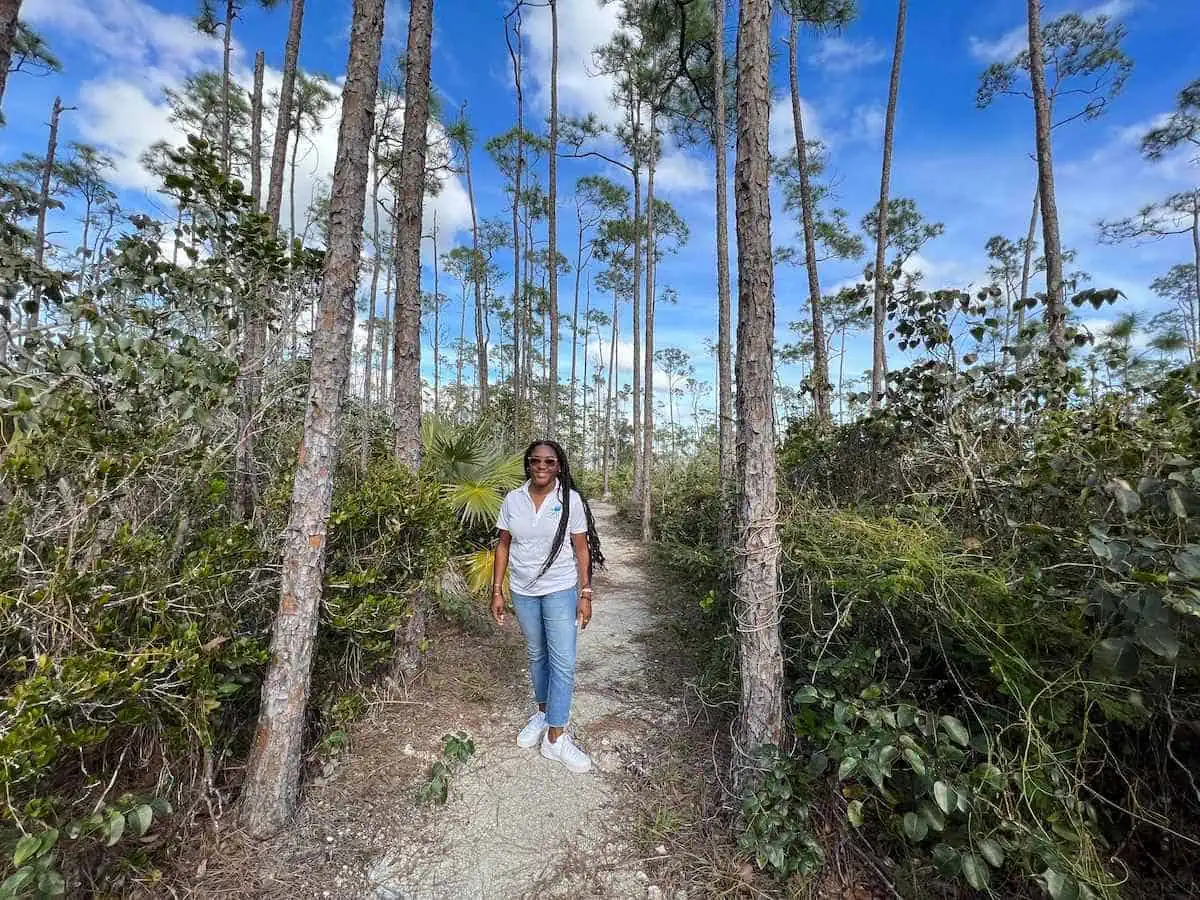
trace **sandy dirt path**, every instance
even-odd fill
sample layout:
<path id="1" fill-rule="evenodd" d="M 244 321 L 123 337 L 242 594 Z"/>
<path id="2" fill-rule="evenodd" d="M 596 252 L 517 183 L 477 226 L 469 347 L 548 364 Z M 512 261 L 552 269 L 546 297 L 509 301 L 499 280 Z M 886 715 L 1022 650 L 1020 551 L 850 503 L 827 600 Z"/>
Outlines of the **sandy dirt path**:
<path id="1" fill-rule="evenodd" d="M 420 900 L 541 897 L 682 898 L 685 892 L 664 892 L 652 882 L 656 854 L 668 851 L 647 841 L 635 795 L 647 790 L 664 730 L 673 731 L 683 720 L 682 686 L 664 670 L 661 638 L 666 615 L 645 550 L 617 520 L 613 508 L 597 501 L 592 505 L 609 565 L 595 576 L 594 619 L 579 639 L 576 690 L 569 729 L 594 761 L 592 773 L 577 775 L 514 742 L 532 707 L 522 637 L 511 613 L 500 630 L 483 623 L 478 613 L 466 634 L 452 629 L 437 636 L 429 673 L 404 696 L 380 698 L 353 732 L 350 751 L 309 786 L 293 827 L 267 844 L 252 844 L 236 833 L 218 837 L 189 893 L 193 896 L 319 897 Z M 474 742 L 475 754 L 453 772 L 445 805 L 415 803 L 415 797 L 441 754 L 443 734 L 466 731 Z"/>

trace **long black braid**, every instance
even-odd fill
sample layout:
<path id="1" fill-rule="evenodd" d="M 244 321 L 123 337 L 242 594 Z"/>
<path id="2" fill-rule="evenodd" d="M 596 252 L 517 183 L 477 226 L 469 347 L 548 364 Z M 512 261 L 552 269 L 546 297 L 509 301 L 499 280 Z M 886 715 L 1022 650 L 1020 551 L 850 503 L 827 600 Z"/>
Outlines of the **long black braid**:
<path id="1" fill-rule="evenodd" d="M 589 549 L 588 577 L 590 582 L 595 567 L 604 568 L 604 559 L 592 512 L 588 503 L 582 492 L 574 484 L 565 452 L 557 442 L 546 439 L 532 442 L 524 451 L 523 462 L 524 472 L 527 479 L 531 478 L 531 470 L 530 459 L 535 449 L 540 446 L 549 447 L 555 454 L 558 461 L 558 479 L 562 494 L 562 510 L 555 537 L 545 562 L 534 581 L 546 573 L 562 549 L 565 540 L 569 520 L 571 491 L 575 491 L 579 496 L 583 504 L 587 526 L 587 541 Z"/>

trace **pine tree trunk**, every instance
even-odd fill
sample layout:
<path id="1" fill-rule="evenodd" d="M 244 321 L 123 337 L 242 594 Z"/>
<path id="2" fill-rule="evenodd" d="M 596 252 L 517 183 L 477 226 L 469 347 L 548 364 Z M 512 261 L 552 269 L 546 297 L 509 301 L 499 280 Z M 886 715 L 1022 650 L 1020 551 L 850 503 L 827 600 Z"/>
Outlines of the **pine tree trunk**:
<path id="1" fill-rule="evenodd" d="M 523 255 L 525 272 L 522 284 L 523 345 L 522 350 L 522 382 L 524 394 L 528 406 L 522 408 L 525 414 L 523 434 L 532 435 L 534 412 L 532 407 L 533 339 L 532 334 L 533 312 L 533 300 L 532 295 L 534 263 L 533 255 L 532 212 L 527 208 L 524 232 L 524 251 Z"/>
<path id="2" fill-rule="evenodd" d="M 798 79 L 799 17 L 792 15 L 788 41 L 788 63 L 792 113 L 795 135 L 798 175 L 800 187 L 807 278 L 813 334 L 813 366 L 811 380 L 815 419 L 818 427 L 827 427 L 831 421 L 829 397 L 828 358 L 822 311 L 822 299 L 817 264 L 813 193 L 807 163 L 807 148 L 803 125 Z"/>
<path id="3" fill-rule="evenodd" d="M 653 372 L 656 250 L 656 237 L 654 227 L 654 180 L 656 164 L 656 123 L 655 112 L 651 109 L 649 127 L 650 147 L 648 165 L 646 232 L 647 236 L 646 265 L 644 389 L 644 407 L 642 427 L 642 490 L 641 499 L 642 541 L 649 544 L 653 538 L 651 525 L 653 492 L 652 487 L 653 470 L 654 378 Z"/>
<path id="4" fill-rule="evenodd" d="M 262 127 L 263 105 L 263 85 L 265 65 L 265 53 L 261 49 L 256 52 L 252 95 L 250 160 L 251 192 L 256 210 L 262 210 Z"/>
<path id="5" fill-rule="evenodd" d="M 463 376 L 465 348 L 465 335 L 467 300 L 465 284 L 460 295 L 460 327 L 457 345 L 455 382 L 457 394 L 456 411 L 456 420 L 462 421 L 465 410 Z"/>
<path id="6" fill-rule="evenodd" d="M 393 347 L 395 391 L 393 425 L 393 444 L 395 456 L 415 473 L 420 463 L 421 376 L 420 371 L 420 255 L 429 109 L 433 0 L 413 0 L 410 9 L 406 63 L 406 101 L 397 187 L 399 203 L 395 341 Z"/>
<path id="7" fill-rule="evenodd" d="M 441 362 L 440 345 L 440 320 L 441 300 L 439 290 L 438 233 L 436 209 L 434 211 L 432 221 L 433 269 L 433 311 L 434 315 L 432 348 L 433 352 L 434 387 L 434 411 L 436 417 L 440 412 L 440 366 Z"/>
<path id="8" fill-rule="evenodd" d="M 1194 364 L 1200 359 L 1200 191 L 1195 191 L 1192 197 L 1192 226 L 1191 230 L 1194 257 L 1193 266 L 1194 287 L 1195 293 L 1192 300 L 1190 317 L 1191 321 L 1191 334 L 1189 338 L 1189 361 Z"/>
<path id="9" fill-rule="evenodd" d="M 384 20 L 384 0 L 355 0 L 337 154 L 331 191 L 330 231 L 321 289 L 321 328 L 314 334 L 311 383 L 283 553 L 280 604 L 272 633 L 269 663 L 262 690 L 259 721 L 247 768 L 241 803 L 241 822 L 251 835 L 265 837 L 281 829 L 293 813 L 298 795 L 306 712 L 323 584 L 327 531 L 342 424 L 342 403 L 350 366 L 355 295 L 363 235 L 363 223 Z"/>
<path id="10" fill-rule="evenodd" d="M 1055 190 L 1052 144 L 1050 102 L 1047 93 L 1041 22 L 1041 0 L 1028 0 L 1029 66 L 1035 113 L 1035 127 L 1044 252 L 1046 262 L 1047 290 L 1045 317 L 1047 332 L 1055 366 L 1060 370 L 1065 370 L 1067 354 L 1065 334 L 1065 309 L 1063 297 L 1063 265 Z"/>
<path id="11" fill-rule="evenodd" d="M 887 315 L 886 303 L 888 283 L 885 279 L 887 234 L 891 168 L 894 144 L 895 122 L 906 28 L 907 0 L 899 0 L 897 24 L 885 125 L 878 221 L 877 225 L 873 309 L 873 349 L 871 379 L 870 410 L 878 409 L 885 393 L 886 363 L 885 331 Z"/>
<path id="12" fill-rule="evenodd" d="M 558 359 L 559 337 L 557 241 L 557 157 L 558 111 L 557 85 L 558 73 L 558 25 L 556 0 L 549 0 L 551 20 L 552 42 L 550 92 L 548 218 L 549 336 L 548 433 L 557 437 L 558 407 Z"/>
<path id="13" fill-rule="evenodd" d="M 514 440 L 519 443 L 525 435 L 522 429 L 522 410 L 524 399 L 522 387 L 522 291 L 521 236 L 519 214 L 524 159 L 523 130 L 522 46 L 520 8 L 518 3 L 515 29 L 516 39 L 516 49 L 509 46 L 514 75 L 517 121 L 516 146 L 516 158 L 512 207 L 513 255 L 513 349 L 512 357 L 513 431 Z M 506 22 L 506 41 L 508 35 Z"/>
<path id="14" fill-rule="evenodd" d="M 370 204 L 372 217 L 372 271 L 366 320 L 366 335 L 364 351 L 364 384 L 362 425 L 360 441 L 360 463 L 365 467 L 368 463 L 370 446 L 370 414 L 372 389 L 372 368 L 379 275 L 381 271 L 383 254 L 380 239 L 379 191 L 382 179 L 379 155 L 380 134 L 375 134 L 372 148 L 374 176 L 371 180 Z"/>
<path id="15" fill-rule="evenodd" d="M 572 413 L 572 448 L 582 452 L 586 434 L 587 405 L 584 401 L 581 434 L 577 442 L 575 438 L 575 422 L 578 415 L 577 386 L 577 354 L 579 334 L 579 320 L 578 313 L 583 252 L 584 227 L 582 222 L 581 211 L 577 204 L 578 239 L 574 283 L 574 298 L 572 316 L 572 337 L 570 387 L 569 393 Z M 587 348 L 586 343 L 587 314 L 585 313 L 584 381 L 585 393 L 587 384 L 586 379 Z"/>
<path id="16" fill-rule="evenodd" d="M 392 243 L 389 261 L 389 275 L 392 291 L 388 293 L 385 306 L 384 336 L 382 341 L 381 356 L 380 399 L 381 405 L 386 409 L 390 406 L 394 398 L 394 376 L 389 380 L 390 351 L 394 341 L 394 320 L 393 316 L 395 291 L 396 261 L 399 250 L 397 225 L 399 213 L 399 198 L 394 197 L 391 211 L 392 233 Z"/>
<path id="17" fill-rule="evenodd" d="M 588 426 L 588 405 L 587 401 L 588 385 L 588 355 L 590 348 L 590 275 L 585 306 L 583 336 L 583 396 L 581 405 L 577 403 L 575 388 L 575 348 L 579 337 L 578 318 L 577 311 L 573 318 L 575 323 L 573 331 L 572 354 L 572 415 L 579 420 L 580 426 L 576 448 L 578 452 L 586 457 Z M 576 290 L 576 310 L 578 305 L 578 284 Z"/>
<path id="18" fill-rule="evenodd" d="M 11 61 L 12 48 L 16 38 L 20 9 L 22 0 L 0 0 L 0 110 L 5 93 L 7 77 Z M 0 122 L 4 121 L 0 116 Z"/>
<path id="19" fill-rule="evenodd" d="M 259 491 L 255 474 L 254 419 L 260 404 L 267 328 L 262 289 L 253 288 L 243 302 L 243 336 L 240 361 L 240 398 L 238 440 L 235 452 L 234 514 L 237 519 L 246 521 L 253 517 Z M 263 81 L 265 54 L 261 50 L 256 53 L 252 109 L 250 161 L 251 169 L 251 192 L 257 210 L 261 205 L 261 126 Z"/>
<path id="20" fill-rule="evenodd" d="M 614 442 L 613 431 L 613 411 L 615 402 L 616 380 L 617 343 L 619 331 L 618 322 L 618 303 L 616 291 L 613 291 L 613 302 L 612 327 L 610 342 L 608 381 L 606 399 L 606 416 L 603 458 L 603 494 L 606 498 L 610 496 L 610 486 L 609 481 Z"/>
<path id="21" fill-rule="evenodd" d="M 81 260 L 77 287 L 78 293 L 82 294 L 85 288 L 92 210 L 92 199 L 90 195 L 85 197 L 85 209 L 82 223 L 81 248 Z"/>
<path id="22" fill-rule="evenodd" d="M 475 328 L 478 402 L 477 415 L 483 415 L 488 403 L 488 386 L 489 382 L 487 348 L 484 323 L 485 315 L 482 280 L 485 276 L 482 271 L 474 271 L 480 267 L 479 235 L 469 147 L 464 146 L 464 163 L 471 217 L 472 239 L 472 261 L 475 309 Z M 465 102 L 463 115 L 465 119 Z"/>
<path id="23" fill-rule="evenodd" d="M 278 229 L 280 220 L 283 192 L 285 164 L 288 156 L 288 141 L 291 125 L 291 119 L 304 10 L 304 0 L 292 0 L 288 35 L 285 46 L 284 62 L 271 161 L 270 177 L 268 188 L 267 211 L 273 228 Z"/>
<path id="24" fill-rule="evenodd" d="M 782 730 L 782 655 L 778 625 L 779 608 L 776 473 L 773 404 L 774 286 L 770 221 L 769 126 L 770 104 L 770 0 L 741 0 L 738 46 L 737 108 L 738 132 L 735 180 L 739 280 L 737 360 L 738 476 L 741 491 L 737 509 L 735 586 L 741 680 L 741 702 L 737 742 L 742 783 L 764 745 L 778 745 Z"/>
<path id="25" fill-rule="evenodd" d="M 1035 240 L 1040 208 L 1040 184 L 1035 184 L 1035 188 L 1031 215 L 1024 248 L 1022 273 L 1020 287 L 1020 294 L 1016 317 L 1017 343 L 1022 343 L 1025 324 L 1025 313 L 1026 307 L 1023 301 L 1030 296 Z M 1014 400 L 1014 422 L 1019 427 L 1023 418 L 1022 399 L 1018 395 Z M 1014 369 L 1019 374 L 1022 367 L 1022 359 L 1014 359 Z"/>
<path id="26" fill-rule="evenodd" d="M 845 420 L 844 399 L 845 401 L 844 383 L 845 343 L 847 326 L 844 322 L 841 328 L 839 354 L 838 389 L 838 418 L 839 424 L 844 424 Z"/>
<path id="27" fill-rule="evenodd" d="M 249 296 L 244 298 L 244 331 L 240 364 L 241 393 L 239 415 L 239 430 L 235 456 L 234 513 L 239 520 L 246 521 L 252 518 L 258 501 L 259 491 L 256 475 L 256 463 L 254 422 L 261 402 L 263 371 L 265 363 L 266 321 L 265 299 L 261 290 L 252 287 Z"/>
<path id="28" fill-rule="evenodd" d="M 298 110 L 294 124 L 296 138 L 291 147 L 291 155 L 289 165 L 290 174 L 289 183 L 289 217 L 290 221 L 289 232 L 289 246 L 294 245 L 297 233 L 296 226 L 295 201 L 296 177 L 298 166 L 298 147 L 302 132 L 302 124 L 300 114 Z"/>
<path id="29" fill-rule="evenodd" d="M 61 97 L 56 97 L 52 109 L 46 155 L 42 166 L 34 243 L 34 261 L 36 269 L 42 269 L 45 257 L 47 215 L 50 201 L 50 187 L 56 160 L 58 133 L 61 115 L 64 110 Z M 31 334 L 37 330 L 40 321 L 42 292 L 40 285 L 35 285 L 31 292 L 31 309 L 26 327 Z"/>
<path id="30" fill-rule="evenodd" d="M 631 112 L 634 153 L 633 158 L 632 173 L 634 188 L 633 273 L 632 326 L 633 361 L 632 388 L 633 463 L 632 500 L 635 507 L 640 506 L 642 493 L 642 443 L 636 437 L 641 434 L 641 416 L 640 401 L 642 388 L 641 379 L 641 288 L 642 266 L 640 150 L 640 115 L 631 90 L 629 100 Z"/>
<path id="31" fill-rule="evenodd" d="M 385 266 L 384 291 L 384 317 L 378 337 L 380 359 L 379 372 L 376 392 L 379 404 L 386 408 L 389 400 L 387 372 L 389 353 L 392 338 L 391 331 L 391 315 L 393 299 L 393 276 L 394 270 L 390 251 Z"/>
<path id="32" fill-rule="evenodd" d="M 727 494 L 733 489 L 735 465 L 731 333 L 731 292 L 729 262 L 727 160 L 726 155 L 726 125 L 724 27 L 726 12 L 726 0 L 714 0 L 714 123 L 716 234 L 718 306 L 717 392 L 719 476 L 723 492 Z"/>
<path id="33" fill-rule="evenodd" d="M 235 0 L 227 0 L 223 36 L 222 102 L 223 107 L 221 145 L 223 173 L 228 177 L 231 171 L 231 120 L 232 116 L 231 97 L 231 75 L 232 29 L 236 11 Z"/>

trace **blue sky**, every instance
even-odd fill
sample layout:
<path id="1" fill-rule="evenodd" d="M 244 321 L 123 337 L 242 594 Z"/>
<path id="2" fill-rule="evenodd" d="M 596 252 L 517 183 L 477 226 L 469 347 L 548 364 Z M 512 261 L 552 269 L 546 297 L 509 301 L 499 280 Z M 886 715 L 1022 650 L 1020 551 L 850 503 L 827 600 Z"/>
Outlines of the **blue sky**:
<path id="1" fill-rule="evenodd" d="M 1008 0 L 911 4 L 897 131 L 892 196 L 914 197 L 927 218 L 945 223 L 945 235 L 925 247 L 916 261 L 929 288 L 980 284 L 986 264 L 982 246 L 995 233 L 1017 239 L 1027 226 L 1035 174 L 1032 161 L 1032 110 L 1023 98 L 1003 98 L 987 111 L 974 107 L 978 75 L 988 62 L 1012 52 L 1023 36 L 1023 3 Z M 64 116 L 63 137 L 96 143 L 119 161 L 114 175 L 127 208 L 154 204 L 153 180 L 137 166 L 137 154 L 156 139 L 172 136 L 161 91 L 197 71 L 220 66 L 219 44 L 194 33 L 195 0 L 25 0 L 23 16 L 41 31 L 65 64 L 60 76 L 11 76 L 5 103 L 9 125 L 0 132 L 0 159 L 44 149 L 46 118 L 55 94 L 77 109 Z M 1073 123 L 1056 133 L 1058 196 L 1064 244 L 1079 251 L 1077 267 L 1091 273 L 1095 287 L 1118 287 L 1129 296 L 1122 309 L 1155 310 L 1148 283 L 1175 263 L 1188 261 L 1188 246 L 1174 240 L 1114 247 L 1096 243 L 1096 220 L 1129 214 L 1147 202 L 1196 183 L 1198 172 L 1181 156 L 1155 165 L 1142 161 L 1136 149 L 1141 134 L 1172 107 L 1177 91 L 1200 73 L 1200 4 L 1186 0 L 1047 2 L 1046 18 L 1071 10 L 1114 15 L 1129 31 L 1123 47 L 1136 64 L 1124 92 L 1098 121 Z M 840 204 L 856 224 L 877 198 L 883 114 L 894 31 L 895 3 L 869 2 L 863 17 L 839 36 L 802 39 L 800 79 L 809 134 L 827 141 Z M 660 192 L 689 220 L 693 240 L 659 270 L 659 285 L 676 288 L 679 304 L 659 307 L 657 346 L 680 346 L 694 354 L 699 378 L 713 380 L 702 339 L 716 336 L 711 156 L 700 150 L 669 147 L 658 180 Z M 511 127 L 514 105 L 502 24 L 504 5 L 488 0 L 437 0 L 433 77 L 449 111 L 464 101 L 482 141 Z M 590 49 L 613 32 L 617 10 L 596 0 L 560 0 L 562 112 L 613 115 L 604 80 L 590 76 Z M 301 54 L 302 67 L 339 79 L 346 63 L 349 0 L 309 0 Z M 246 84 L 255 49 L 266 49 L 269 85 L 277 82 L 287 21 L 286 3 L 272 12 L 250 7 L 236 29 L 236 70 Z M 544 9 L 526 12 L 528 96 L 536 113 L 546 111 L 550 24 Z M 453 178 L 436 201 L 444 248 L 469 239 L 465 189 Z M 337 122 L 336 110 L 309 149 L 297 189 L 302 199 L 333 165 Z M 781 266 L 776 275 L 779 338 L 787 341 L 786 324 L 801 315 L 802 271 Z M 500 214 L 506 201 L 499 177 L 481 148 L 473 158 L 478 203 L 483 216 Z M 561 244 L 571 246 L 572 186 L 578 177 L 598 170 L 594 164 L 567 161 L 560 165 Z M 792 141 L 781 40 L 772 127 L 773 149 L 782 150 Z M 407 3 L 392 2 L 389 9 L 386 58 L 403 49 Z M 863 262 L 825 264 L 820 275 L 826 291 L 857 279 Z M 859 337 L 848 347 L 846 372 L 860 372 L 869 362 L 865 341 Z M 772 235 L 776 245 L 794 241 L 795 224 L 776 209 Z"/>

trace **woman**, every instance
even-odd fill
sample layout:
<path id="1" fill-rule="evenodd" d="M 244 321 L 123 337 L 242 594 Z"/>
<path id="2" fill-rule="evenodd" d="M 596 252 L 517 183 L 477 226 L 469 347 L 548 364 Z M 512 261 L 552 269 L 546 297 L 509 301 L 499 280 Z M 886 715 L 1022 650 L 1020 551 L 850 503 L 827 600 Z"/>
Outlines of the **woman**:
<path id="1" fill-rule="evenodd" d="M 563 763 L 571 772 L 586 773 L 592 762 L 565 732 L 570 712 L 576 657 L 576 624 L 586 629 L 592 615 L 592 571 L 604 561 L 590 508 L 574 487 L 565 453 L 557 442 L 542 439 L 531 444 L 524 453 L 524 470 L 528 481 L 504 498 L 497 524 L 499 535 L 493 574 L 491 612 L 498 624 L 503 624 L 505 603 L 502 587 L 508 572 L 513 606 L 527 642 L 532 685 L 538 709 L 517 736 L 517 745 L 529 749 L 540 743 L 542 757 Z"/>

